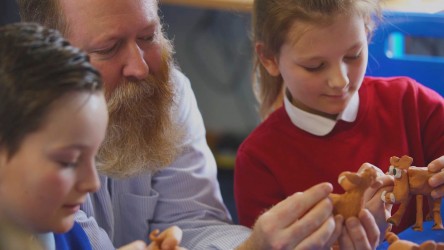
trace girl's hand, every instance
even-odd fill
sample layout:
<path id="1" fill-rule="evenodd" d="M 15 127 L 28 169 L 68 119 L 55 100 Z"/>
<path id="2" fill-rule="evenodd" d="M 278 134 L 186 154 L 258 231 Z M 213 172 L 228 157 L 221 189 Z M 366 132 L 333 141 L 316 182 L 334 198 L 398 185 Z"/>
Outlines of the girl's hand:
<path id="1" fill-rule="evenodd" d="M 364 197 L 365 208 L 372 214 L 377 225 L 379 229 L 380 235 L 379 241 L 382 242 L 384 239 L 385 233 L 391 225 L 386 221 L 391 215 L 392 204 L 386 204 L 381 200 L 381 196 L 384 191 L 390 192 L 393 190 L 394 182 L 393 177 L 389 175 L 384 174 L 382 170 L 370 164 L 363 164 L 362 168 L 371 167 L 377 170 L 378 175 L 377 179 L 377 183 L 371 187 L 365 192 Z M 361 171 L 362 169 L 358 170 Z"/>
<path id="2" fill-rule="evenodd" d="M 362 209 L 359 215 L 359 218 L 351 217 L 346 220 L 345 227 L 342 232 L 339 238 L 339 243 L 340 249 L 361 249 L 366 250 L 375 249 L 378 245 L 380 241 L 380 232 L 375 220 L 374 216 L 366 209 Z"/>
<path id="3" fill-rule="evenodd" d="M 429 164 L 427 169 L 431 172 L 437 173 L 429 179 L 429 185 L 433 187 L 434 188 L 431 194 L 434 199 L 440 198 L 444 197 L 444 156 L 439 157 L 441 158 L 436 159 Z"/>

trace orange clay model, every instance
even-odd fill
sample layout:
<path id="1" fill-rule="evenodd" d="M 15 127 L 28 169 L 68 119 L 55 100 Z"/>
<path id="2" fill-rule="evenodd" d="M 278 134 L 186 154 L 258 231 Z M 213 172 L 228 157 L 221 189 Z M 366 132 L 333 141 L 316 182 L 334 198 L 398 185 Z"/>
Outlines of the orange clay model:
<path id="1" fill-rule="evenodd" d="M 433 218 L 434 222 L 432 229 L 437 230 L 442 230 L 443 228 L 442 220 L 440 210 L 441 199 L 433 200 L 430 194 L 432 190 L 431 186 L 428 183 L 428 179 L 436 173 L 429 172 L 426 167 L 419 167 L 411 166 L 413 159 L 408 156 L 402 156 L 401 158 L 394 156 L 389 159 L 391 164 L 388 175 L 389 174 L 394 176 L 394 188 L 392 192 L 383 192 L 381 197 L 384 202 L 391 204 L 400 204 L 399 208 L 394 215 L 386 221 L 395 225 L 399 225 L 412 195 L 416 195 L 416 222 L 412 229 L 416 231 L 423 231 L 423 195 L 427 196 L 430 212 L 427 217 L 427 219 Z"/>
<path id="2" fill-rule="evenodd" d="M 339 175 L 338 181 L 341 186 L 346 192 L 343 194 L 330 194 L 330 198 L 332 199 L 334 208 L 333 213 L 336 214 L 340 214 L 346 219 L 350 217 L 357 217 L 359 213 L 363 208 L 364 204 L 364 193 L 368 188 L 372 186 L 376 183 L 377 173 L 375 169 L 368 163 L 364 163 L 363 166 L 368 165 L 369 167 L 357 173 L 347 172 L 349 171 L 344 172 Z"/>
<path id="3" fill-rule="evenodd" d="M 419 245 L 415 243 L 405 240 L 400 240 L 397 235 L 391 232 L 387 232 L 385 236 L 386 239 L 389 244 L 389 246 L 387 250 L 444 250 L 444 243 L 436 243 L 436 242 L 432 240 L 426 241 Z"/>
<path id="4" fill-rule="evenodd" d="M 152 231 L 149 236 L 151 243 L 148 247 L 148 249 L 153 250 L 173 250 L 180 249 L 179 246 L 182 236 L 182 232 L 180 228 L 176 226 L 173 226 L 166 229 L 166 230 L 159 234 L 160 231 L 157 229 Z"/>

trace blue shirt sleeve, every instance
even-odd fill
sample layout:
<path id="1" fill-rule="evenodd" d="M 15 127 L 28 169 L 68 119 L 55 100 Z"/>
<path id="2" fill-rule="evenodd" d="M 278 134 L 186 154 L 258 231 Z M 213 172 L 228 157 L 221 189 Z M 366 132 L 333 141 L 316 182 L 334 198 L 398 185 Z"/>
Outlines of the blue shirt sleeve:
<path id="1" fill-rule="evenodd" d="M 85 232 L 82 228 L 78 223 L 74 222 L 74 225 L 72 229 L 66 233 L 60 234 L 54 233 L 55 242 L 56 250 L 92 250 L 91 245 L 89 240 Z"/>

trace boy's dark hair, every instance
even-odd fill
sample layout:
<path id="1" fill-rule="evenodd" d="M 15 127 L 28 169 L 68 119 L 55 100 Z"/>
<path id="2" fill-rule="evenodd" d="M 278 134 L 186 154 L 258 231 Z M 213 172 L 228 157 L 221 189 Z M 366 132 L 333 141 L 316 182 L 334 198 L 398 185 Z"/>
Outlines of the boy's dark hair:
<path id="1" fill-rule="evenodd" d="M 102 84 L 100 74 L 89 62 L 87 54 L 69 44 L 58 31 L 44 27 L 34 23 L 15 23 L 0 27 L 0 147 L 5 147 L 8 151 L 9 156 L 13 155 L 18 149 L 24 137 L 39 128 L 54 101 L 71 91 L 84 91 L 92 93 L 102 90 Z"/>

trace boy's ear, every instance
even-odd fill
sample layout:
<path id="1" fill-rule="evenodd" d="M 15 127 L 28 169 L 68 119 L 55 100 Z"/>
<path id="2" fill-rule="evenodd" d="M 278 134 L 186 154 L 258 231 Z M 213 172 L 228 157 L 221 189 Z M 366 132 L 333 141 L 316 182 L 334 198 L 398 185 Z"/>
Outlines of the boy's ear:
<path id="1" fill-rule="evenodd" d="M 8 154 L 6 149 L 7 148 L 0 145 L 0 171 L 5 164 L 6 166 L 6 164 L 8 160 Z"/>
<path id="2" fill-rule="evenodd" d="M 255 46 L 255 50 L 259 60 L 264 67 L 270 75 L 276 77 L 280 75 L 279 64 L 278 66 L 277 58 L 269 50 L 265 48 L 264 44 L 260 42 L 257 42 Z"/>

